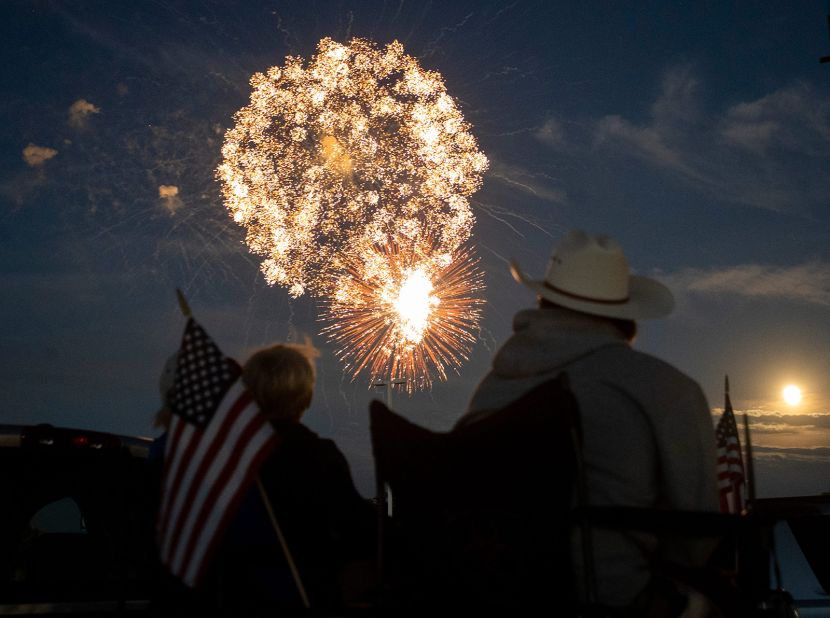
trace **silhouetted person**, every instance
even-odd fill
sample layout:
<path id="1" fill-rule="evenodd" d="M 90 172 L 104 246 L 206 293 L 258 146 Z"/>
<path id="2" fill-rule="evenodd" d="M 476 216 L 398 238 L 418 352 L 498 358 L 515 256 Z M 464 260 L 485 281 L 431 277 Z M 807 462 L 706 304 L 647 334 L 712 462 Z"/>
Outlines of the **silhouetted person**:
<path id="1" fill-rule="evenodd" d="M 167 358 L 159 379 L 159 389 L 162 405 L 153 418 L 153 428 L 164 430 L 155 440 L 150 447 L 149 458 L 160 463 L 163 459 L 166 446 L 167 434 L 172 412 L 172 400 L 175 383 L 176 367 L 178 360 L 178 351 Z"/>
<path id="2" fill-rule="evenodd" d="M 358 561 L 368 561 L 374 557 L 375 529 L 375 512 L 371 504 L 359 495 L 352 481 L 348 463 L 333 441 L 321 438 L 299 422 L 311 402 L 315 379 L 314 358 L 318 352 L 309 346 L 278 344 L 255 353 L 244 365 L 242 379 L 264 414 L 274 426 L 280 441 L 274 452 L 262 465 L 259 475 L 307 593 L 312 609 L 328 609 L 341 606 L 343 601 L 342 578 L 345 569 Z M 288 566 L 288 561 L 271 524 L 259 489 L 255 486 L 246 496 L 224 540 L 215 570 L 221 590 L 221 603 L 226 613 L 266 613 L 275 609 L 297 609 L 302 607 L 301 598 Z"/>
<path id="3" fill-rule="evenodd" d="M 637 328 L 635 320 L 662 317 L 672 312 L 673 299 L 669 290 L 655 280 L 631 275 L 621 247 L 611 238 L 571 232 L 552 254 L 543 280 L 530 280 L 515 266 L 514 277 L 539 295 L 539 308 L 522 310 L 514 318 L 512 335 L 494 357 L 492 369 L 478 386 L 459 426 L 472 424 L 564 371 L 579 405 L 583 436 L 583 446 L 589 504 L 691 510 L 717 510 L 715 439 L 709 408 L 699 385 L 672 366 L 631 347 Z M 708 555 L 709 545 L 692 542 L 664 544 L 652 536 L 605 530 L 593 531 L 598 600 L 604 605 L 629 609 L 631 615 L 646 615 L 653 596 L 669 597 L 675 616 L 687 600 L 673 591 L 660 590 L 650 567 L 653 561 L 664 558 L 689 566 L 702 565 Z M 576 531 L 573 556 L 578 574 L 583 568 Z"/>

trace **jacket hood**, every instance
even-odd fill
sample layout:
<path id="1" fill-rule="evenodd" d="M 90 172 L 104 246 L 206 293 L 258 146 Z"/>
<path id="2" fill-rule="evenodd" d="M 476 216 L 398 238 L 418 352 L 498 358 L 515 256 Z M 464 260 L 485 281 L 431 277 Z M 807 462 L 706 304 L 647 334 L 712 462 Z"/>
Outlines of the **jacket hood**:
<path id="1" fill-rule="evenodd" d="M 556 371 L 587 354 L 607 345 L 628 345 L 624 335 L 612 324 L 605 319 L 554 307 L 541 309 L 529 309 L 518 312 L 514 317 L 513 326 L 514 333 L 495 355 L 491 376 L 506 379 L 524 378 Z"/>
<path id="2" fill-rule="evenodd" d="M 545 379 L 567 369 L 570 364 L 601 348 L 612 346 L 628 346 L 628 342 L 622 333 L 608 320 L 556 307 L 540 309 L 527 309 L 515 314 L 513 326 L 514 333 L 495 355 L 492 369 L 479 384 L 469 404 L 467 412 L 459 421 L 459 425 L 473 422 L 489 411 L 498 409 L 514 400 Z"/>

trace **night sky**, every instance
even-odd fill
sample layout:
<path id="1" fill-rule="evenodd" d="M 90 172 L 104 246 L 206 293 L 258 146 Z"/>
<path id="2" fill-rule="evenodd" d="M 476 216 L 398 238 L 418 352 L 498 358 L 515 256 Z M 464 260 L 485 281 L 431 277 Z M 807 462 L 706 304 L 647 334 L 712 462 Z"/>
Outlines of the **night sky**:
<path id="1" fill-rule="evenodd" d="M 244 242 L 244 231 L 226 215 L 215 174 L 224 132 L 249 97 L 249 76 L 284 62 L 285 55 L 309 56 L 325 35 L 343 43 L 358 35 L 385 44 L 397 38 L 423 67 L 441 72 L 491 164 L 482 189 L 472 197 L 476 221 L 473 238 L 488 283 L 481 336 L 461 374 L 416 395 L 395 394 L 393 406 L 422 425 L 445 430 L 459 417 L 498 345 L 509 335 L 512 315 L 535 299 L 511 280 L 506 263 L 513 257 L 532 275 L 541 275 L 551 247 L 572 227 L 612 235 L 621 242 L 635 271 L 662 279 L 675 293 L 678 308 L 668 319 L 642 323 L 636 346 L 674 364 L 702 384 L 714 413 L 723 403 L 723 378 L 729 373 L 735 410 L 751 413 L 760 496 L 799 495 L 830 491 L 830 385 L 826 376 L 830 346 L 830 66 L 817 60 L 830 53 L 825 6 L 820 3 L 676 2 L 419 2 L 404 0 L 347 2 L 89 1 L 29 2 L 6 0 L 0 4 L 0 47 L 3 59 L 0 146 L 0 393 L 0 424 L 44 423 L 152 436 L 161 366 L 178 345 L 184 324 L 174 296 L 177 286 L 185 292 L 196 316 L 227 353 L 242 361 L 255 348 L 274 341 L 312 339 L 322 351 L 315 399 L 304 421 L 316 431 L 335 440 L 349 459 L 360 490 L 369 495 L 372 483 L 366 404 L 374 395 L 363 376 L 352 382 L 319 332 L 318 307 L 312 298 L 291 299 L 284 288 L 267 286 Z M 783 403 L 780 390 L 789 382 L 801 386 L 805 400 L 796 408 Z"/>

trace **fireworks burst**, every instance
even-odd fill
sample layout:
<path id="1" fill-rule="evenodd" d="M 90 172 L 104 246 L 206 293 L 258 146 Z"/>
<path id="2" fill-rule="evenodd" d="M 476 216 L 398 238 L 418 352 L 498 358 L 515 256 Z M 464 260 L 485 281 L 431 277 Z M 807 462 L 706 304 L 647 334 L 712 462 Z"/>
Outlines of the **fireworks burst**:
<path id="1" fill-rule="evenodd" d="M 334 296 L 326 302 L 323 320 L 329 324 L 322 330 L 338 348 L 338 354 L 355 376 L 366 369 L 372 378 L 405 379 L 408 392 L 432 385 L 432 374 L 446 380 L 448 369 L 458 369 L 471 350 L 481 315 L 482 300 L 478 295 L 483 289 L 483 274 L 469 247 L 463 247 L 453 254 L 437 252 L 434 244 L 409 240 L 399 243 L 389 240 L 382 245 L 375 245 L 349 258 L 345 273 L 338 278 Z"/>
<path id="2" fill-rule="evenodd" d="M 480 187 L 483 172 L 489 167 L 453 98 L 448 94 L 440 74 L 422 69 L 397 40 L 382 48 L 369 41 L 355 38 L 345 46 L 325 37 L 307 64 L 300 57 L 287 57 L 284 66 L 253 75 L 251 103 L 237 112 L 234 127 L 227 131 L 217 175 L 222 185 L 226 206 L 235 221 L 246 228 L 248 248 L 263 258 L 261 267 L 268 282 L 286 286 L 293 297 L 308 292 L 322 297 L 335 293 L 337 277 L 347 264 L 355 265 L 355 248 L 380 244 L 398 236 L 430 238 L 438 254 L 453 254 L 470 236 L 473 217 L 467 198 Z"/>
<path id="3" fill-rule="evenodd" d="M 261 267 L 268 283 L 284 285 L 295 298 L 307 292 L 324 299 L 325 334 L 338 346 L 338 354 L 356 375 L 366 370 L 374 377 L 406 379 L 408 391 L 431 385 L 433 374 L 445 380 L 447 368 L 458 368 L 472 347 L 480 317 L 482 275 L 467 245 L 474 220 L 467 198 L 480 187 L 488 163 L 438 73 L 422 69 L 397 41 L 381 48 L 364 39 L 352 39 L 346 46 L 325 38 L 306 65 L 302 58 L 288 57 L 284 66 L 253 75 L 251 103 L 235 114 L 235 125 L 226 134 L 217 176 L 221 182 L 226 206 L 235 221 L 246 228 L 248 247 L 263 258 Z"/>

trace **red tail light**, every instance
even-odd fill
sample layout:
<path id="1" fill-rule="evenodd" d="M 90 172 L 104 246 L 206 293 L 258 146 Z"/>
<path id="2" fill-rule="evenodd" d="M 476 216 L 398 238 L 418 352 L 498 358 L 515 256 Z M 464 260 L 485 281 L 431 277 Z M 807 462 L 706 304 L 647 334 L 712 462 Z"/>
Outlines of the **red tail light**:
<path id="1" fill-rule="evenodd" d="M 21 438 L 22 446 L 33 448 L 69 448 L 102 450 L 117 449 L 122 446 L 121 441 L 118 437 L 105 433 L 90 431 L 57 428 L 50 425 L 39 425 L 25 429 Z"/>

